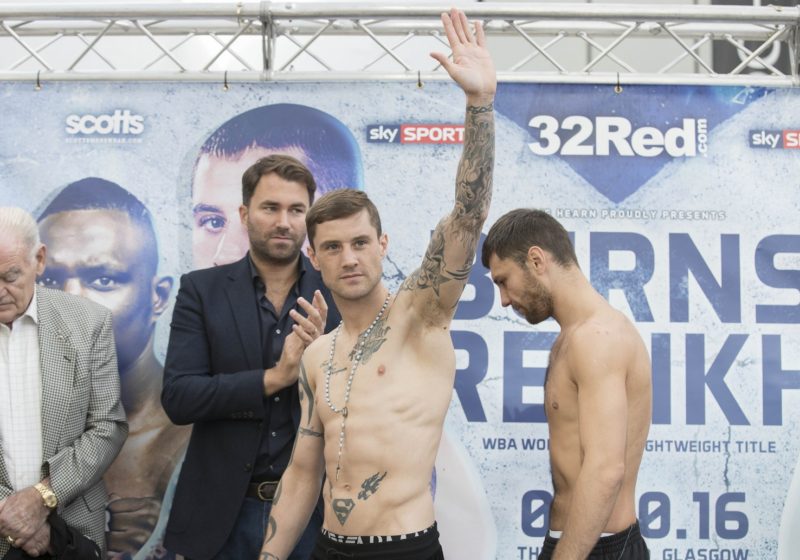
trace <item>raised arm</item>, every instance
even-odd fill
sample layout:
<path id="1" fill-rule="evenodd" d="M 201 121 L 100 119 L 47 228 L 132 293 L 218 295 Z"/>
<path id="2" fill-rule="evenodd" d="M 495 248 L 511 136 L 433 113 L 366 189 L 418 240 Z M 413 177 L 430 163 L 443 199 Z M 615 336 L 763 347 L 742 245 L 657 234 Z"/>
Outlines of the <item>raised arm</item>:
<path id="1" fill-rule="evenodd" d="M 432 53 L 466 94 L 466 109 L 464 145 L 456 176 L 455 204 L 451 213 L 440 221 L 433 233 L 422 264 L 402 285 L 401 290 L 412 292 L 412 306 L 432 324 L 448 323 L 452 318 L 459 299 L 471 271 L 482 226 L 487 218 L 491 197 L 495 144 L 493 101 L 496 88 L 496 78 L 494 66 L 485 44 L 485 37 L 480 23 L 476 23 L 474 34 L 464 13 L 454 9 L 441 17 L 452 51 L 452 61 L 440 53 Z"/>
<path id="2" fill-rule="evenodd" d="M 324 437 L 323 428 L 315 407 L 314 392 L 305 368 L 301 361 L 299 387 L 301 409 L 300 424 L 289 463 L 276 490 L 263 544 L 259 560 L 286 560 L 306 527 L 312 512 L 319 498 L 324 470 Z"/>

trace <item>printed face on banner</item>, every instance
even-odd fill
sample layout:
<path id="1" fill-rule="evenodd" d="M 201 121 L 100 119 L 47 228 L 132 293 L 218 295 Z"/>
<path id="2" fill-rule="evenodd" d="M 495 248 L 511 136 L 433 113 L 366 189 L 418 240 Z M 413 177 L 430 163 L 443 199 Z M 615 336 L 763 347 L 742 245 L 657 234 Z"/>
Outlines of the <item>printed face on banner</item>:
<path id="1" fill-rule="evenodd" d="M 308 189 L 300 183 L 283 179 L 274 173 L 270 173 L 259 180 L 248 206 L 241 206 L 241 222 L 245 225 L 252 254 L 264 261 L 279 264 L 287 264 L 293 262 L 298 256 L 306 237 L 305 217 L 309 207 Z"/>
<path id="2" fill-rule="evenodd" d="M 120 373 L 124 374 L 145 350 L 152 333 L 157 316 L 162 311 L 166 295 L 158 292 L 154 266 L 146 264 L 155 262 L 150 236 L 124 212 L 104 209 L 87 209 L 54 213 L 40 222 L 40 236 L 48 248 L 47 265 L 39 280 L 42 285 L 84 297 L 105 307 L 112 312 L 114 332 L 117 349 Z"/>
<path id="3" fill-rule="evenodd" d="M 36 275 L 43 271 L 46 251 L 42 246 L 31 259 L 30 252 L 16 236 L 4 235 L 0 247 L 0 322 L 9 324 L 22 315 L 28 307 L 33 295 Z"/>
<path id="4" fill-rule="evenodd" d="M 231 263 L 243 258 L 249 247 L 247 229 L 240 219 L 239 210 L 242 203 L 242 188 L 241 183 L 243 172 L 261 158 L 275 154 L 286 154 L 306 163 L 306 155 L 301 148 L 291 147 L 279 149 L 269 149 L 258 147 L 246 149 L 234 158 L 218 157 L 204 153 L 199 159 L 196 166 L 192 191 L 192 224 L 193 268 L 198 269 Z"/>
<path id="5" fill-rule="evenodd" d="M 382 276 L 382 260 L 388 245 L 388 237 L 385 232 L 379 237 L 375 228 L 372 224 L 367 210 L 363 210 L 358 213 L 345 218 L 327 221 L 317 225 L 314 240 L 315 249 L 309 248 L 308 253 L 313 265 L 320 271 L 325 285 L 337 296 L 347 300 L 356 300 L 367 296 L 380 283 Z"/>

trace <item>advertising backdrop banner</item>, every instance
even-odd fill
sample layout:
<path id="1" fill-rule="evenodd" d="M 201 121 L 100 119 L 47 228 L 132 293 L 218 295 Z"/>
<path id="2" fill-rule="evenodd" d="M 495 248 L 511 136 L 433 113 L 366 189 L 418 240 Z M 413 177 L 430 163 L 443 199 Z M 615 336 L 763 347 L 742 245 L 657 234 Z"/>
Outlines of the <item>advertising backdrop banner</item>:
<path id="1" fill-rule="evenodd" d="M 516 207 L 545 208 L 571 232 L 580 265 L 598 291 L 635 322 L 652 356 L 654 415 L 637 487 L 638 517 L 653 558 L 668 560 L 795 559 L 800 539 L 800 226 L 800 91 L 726 87 L 628 86 L 619 94 L 610 86 L 501 84 L 497 98 L 497 152 L 493 203 L 484 234 L 499 216 Z M 241 172 L 252 162 L 225 157 L 225 139 L 298 156 L 312 168 L 321 191 L 347 186 L 364 189 L 378 206 L 390 241 L 383 277 L 394 291 L 419 264 L 431 230 L 452 205 L 455 172 L 463 138 L 463 94 L 451 84 L 339 83 L 205 84 L 145 83 L 55 83 L 35 92 L 30 84 L 0 84 L 0 204 L 21 206 L 35 214 L 48 250 L 48 266 L 39 283 L 84 295 L 112 309 L 130 436 L 106 479 L 109 490 L 109 549 L 119 558 L 167 558 L 161 539 L 189 428 L 172 426 L 159 406 L 160 378 L 177 278 L 191 269 L 233 262 L 246 252 L 247 240 L 238 218 Z M 543 389 L 549 349 L 559 330 L 553 319 L 534 327 L 505 307 L 479 257 L 451 327 L 459 369 L 432 485 L 446 558 L 524 560 L 536 558 L 548 525 L 548 508 L 552 498 Z"/>

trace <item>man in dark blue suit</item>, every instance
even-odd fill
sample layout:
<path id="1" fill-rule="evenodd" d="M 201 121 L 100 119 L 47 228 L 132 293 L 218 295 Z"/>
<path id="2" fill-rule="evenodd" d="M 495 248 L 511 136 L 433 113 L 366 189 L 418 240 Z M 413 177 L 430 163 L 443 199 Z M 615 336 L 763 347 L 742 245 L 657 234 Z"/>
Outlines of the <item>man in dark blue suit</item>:
<path id="1" fill-rule="evenodd" d="M 307 345 L 339 322 L 339 313 L 325 302 L 331 298 L 320 277 L 300 251 L 306 236 L 305 215 L 312 202 L 316 186 L 310 171 L 296 159 L 283 155 L 272 155 L 259 160 L 242 175 L 243 203 L 238 213 L 249 237 L 249 252 L 241 261 L 222 266 L 184 274 L 174 310 L 164 372 L 162 406 L 175 424 L 193 424 L 192 434 L 176 490 L 165 539 L 166 548 L 192 560 L 256 558 L 260 549 L 277 482 L 288 464 L 301 413 L 297 384 L 301 354 Z M 315 514 L 291 558 L 306 560 L 319 531 L 321 516 Z"/>

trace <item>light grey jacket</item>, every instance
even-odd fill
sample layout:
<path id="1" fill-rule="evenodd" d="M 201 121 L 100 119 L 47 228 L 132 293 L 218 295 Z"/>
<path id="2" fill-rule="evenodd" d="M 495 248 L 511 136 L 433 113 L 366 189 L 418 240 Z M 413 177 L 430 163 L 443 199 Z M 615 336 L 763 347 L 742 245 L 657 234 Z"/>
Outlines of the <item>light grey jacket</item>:
<path id="1" fill-rule="evenodd" d="M 105 510 L 108 497 L 102 479 L 103 474 L 118 454 L 127 436 L 128 427 L 120 400 L 120 384 L 110 311 L 85 299 L 58 291 L 37 286 L 38 330 L 42 391 L 43 466 L 42 477 L 48 476 L 59 503 L 58 510 L 66 523 L 101 545 L 105 557 Z M 12 493 L 0 442 L 0 500 Z M 3 538 L 0 542 L 0 559 L 8 552 L 8 545 Z"/>

